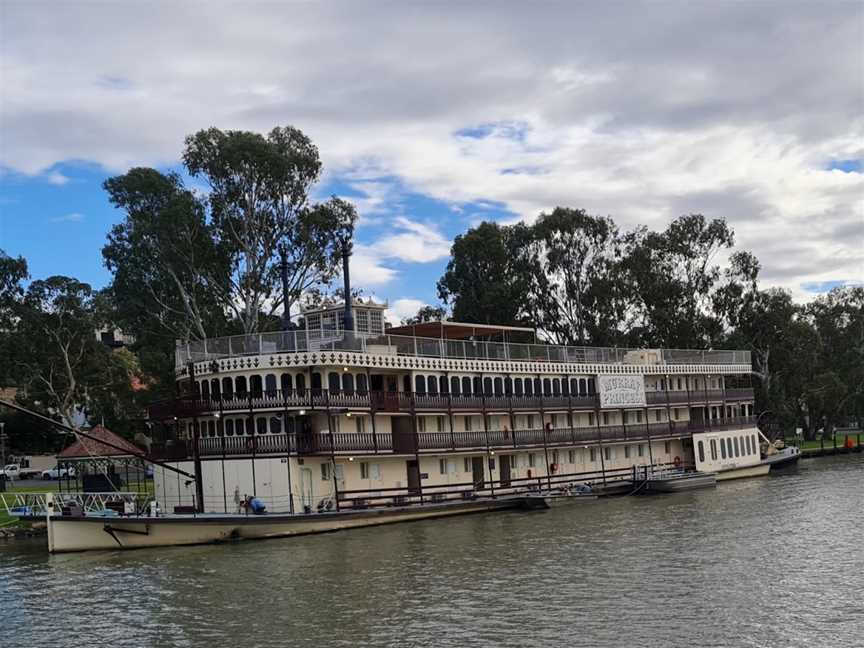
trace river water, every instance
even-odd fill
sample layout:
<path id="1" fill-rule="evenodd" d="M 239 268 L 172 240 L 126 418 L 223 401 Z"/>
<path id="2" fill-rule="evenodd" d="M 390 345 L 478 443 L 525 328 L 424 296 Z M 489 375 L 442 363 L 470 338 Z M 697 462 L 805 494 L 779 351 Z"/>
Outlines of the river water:
<path id="1" fill-rule="evenodd" d="M 714 490 L 655 497 L 614 498 L 541 512 L 487 514 L 306 537 L 215 546 L 48 556 L 42 541 L 0 543 L 0 644 L 9 648 L 43 646 L 263 646 L 549 646 L 564 647 L 777 646 L 864 646 L 864 457 L 803 460 L 800 466 L 760 479 L 723 483 Z"/>

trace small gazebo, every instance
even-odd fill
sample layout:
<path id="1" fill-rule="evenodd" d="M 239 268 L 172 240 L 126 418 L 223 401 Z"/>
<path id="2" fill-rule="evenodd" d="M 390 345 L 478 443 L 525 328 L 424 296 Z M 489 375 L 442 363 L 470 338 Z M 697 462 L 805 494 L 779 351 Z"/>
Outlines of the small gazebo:
<path id="1" fill-rule="evenodd" d="M 146 463 L 141 457 L 145 451 L 100 424 L 86 431 L 90 438 L 80 437 L 57 455 L 58 465 L 61 470 L 60 490 L 91 492 L 140 491 L 147 489 L 147 476 Z M 74 476 L 70 476 L 68 469 L 74 469 Z"/>

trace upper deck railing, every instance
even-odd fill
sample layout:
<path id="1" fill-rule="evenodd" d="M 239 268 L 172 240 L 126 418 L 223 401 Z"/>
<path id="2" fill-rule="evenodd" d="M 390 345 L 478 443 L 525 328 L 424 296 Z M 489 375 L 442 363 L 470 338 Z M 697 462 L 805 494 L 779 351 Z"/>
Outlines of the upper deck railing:
<path id="1" fill-rule="evenodd" d="M 647 349 L 618 347 L 590 347 L 446 339 L 391 335 L 370 336 L 359 333 L 347 333 L 315 339 L 302 330 L 233 336 L 178 343 L 175 356 L 176 365 L 178 369 L 190 362 L 199 362 L 239 356 L 320 351 L 347 351 L 361 353 L 439 358 L 596 364 L 642 364 L 636 354 L 657 352 L 658 356 L 643 364 L 727 364 L 750 365 L 750 352 L 743 350 L 713 350 Z"/>

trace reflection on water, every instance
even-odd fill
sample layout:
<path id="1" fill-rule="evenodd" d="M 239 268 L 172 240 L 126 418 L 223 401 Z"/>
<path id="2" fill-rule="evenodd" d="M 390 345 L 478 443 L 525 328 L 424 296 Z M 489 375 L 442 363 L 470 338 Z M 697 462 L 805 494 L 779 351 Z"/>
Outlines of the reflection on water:
<path id="1" fill-rule="evenodd" d="M 585 503 L 546 512 L 487 514 L 306 537 L 218 546 L 47 556 L 42 542 L 0 544 L 0 613 L 2 645 L 19 647 L 87 645 L 126 646 L 647 646 L 864 646 L 864 553 L 862 545 L 864 459 L 850 457 L 806 461 L 798 468 L 766 478 L 720 484 L 716 490 L 651 498 L 619 498 Z"/>

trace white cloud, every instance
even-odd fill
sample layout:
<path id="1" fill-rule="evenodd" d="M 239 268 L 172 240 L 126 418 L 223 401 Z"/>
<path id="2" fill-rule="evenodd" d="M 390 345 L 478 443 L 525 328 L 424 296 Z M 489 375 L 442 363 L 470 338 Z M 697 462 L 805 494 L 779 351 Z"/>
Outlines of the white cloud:
<path id="1" fill-rule="evenodd" d="M 864 174 L 825 170 L 829 160 L 864 159 L 864 71 L 860 50 L 860 3 L 759 3 L 635 4 L 624 21 L 618 6 L 599 3 L 566 3 L 543 7 L 508 3 L 492 13 L 484 4 L 257 5 L 253 12 L 226 4 L 203 12 L 181 4 L 170 12 L 128 3 L 110 5 L 13 3 L 4 11 L 4 100 L 0 106 L 0 165 L 35 175 L 71 158 L 96 162 L 115 172 L 134 164 L 176 164 L 184 136 L 206 126 L 263 130 L 288 122 L 305 130 L 320 148 L 328 175 L 348 178 L 366 196 L 358 201 L 362 225 L 391 223 L 395 230 L 355 254 L 354 263 L 379 287 L 395 279 L 387 260 L 429 262 L 446 256 L 447 241 L 439 229 L 398 208 L 399 191 L 422 193 L 452 205 L 494 200 L 527 220 L 559 204 L 611 215 L 625 228 L 640 224 L 661 228 L 678 213 L 696 212 L 726 217 L 735 229 L 739 246 L 753 250 L 761 260 L 765 282 L 797 290 L 806 282 L 864 279 Z M 153 33 L 160 33 L 160 48 L 150 48 Z M 480 128 L 474 136 L 455 135 Z M 81 42 L 74 34 L 94 35 Z"/>
<path id="2" fill-rule="evenodd" d="M 51 223 L 62 223 L 66 222 L 71 223 L 75 223 L 83 221 L 85 217 L 82 213 L 69 213 L 62 216 L 52 217 L 50 220 Z"/>
<path id="3" fill-rule="evenodd" d="M 401 298 L 395 300 L 390 304 L 389 308 L 385 310 L 385 316 L 387 321 L 395 326 L 400 325 L 402 320 L 416 315 L 419 309 L 427 305 L 426 303 L 421 300 L 412 298 Z"/>
<path id="4" fill-rule="evenodd" d="M 425 263 L 445 258 L 449 255 L 450 247 L 450 241 L 432 226 L 414 221 L 402 216 L 393 218 L 387 225 L 398 232 L 387 234 L 378 239 L 371 247 L 380 257 L 397 259 L 408 262 Z"/>
<path id="5" fill-rule="evenodd" d="M 47 174 L 47 180 L 50 184 L 55 185 L 61 186 L 66 184 L 69 182 L 69 178 L 59 172 L 54 171 Z"/>

